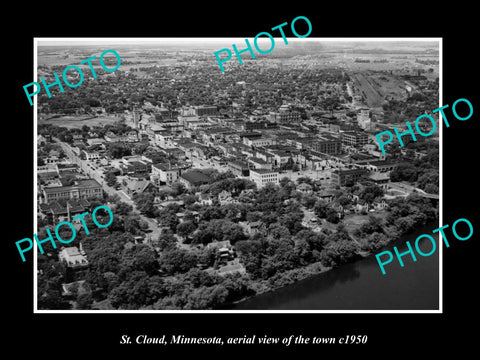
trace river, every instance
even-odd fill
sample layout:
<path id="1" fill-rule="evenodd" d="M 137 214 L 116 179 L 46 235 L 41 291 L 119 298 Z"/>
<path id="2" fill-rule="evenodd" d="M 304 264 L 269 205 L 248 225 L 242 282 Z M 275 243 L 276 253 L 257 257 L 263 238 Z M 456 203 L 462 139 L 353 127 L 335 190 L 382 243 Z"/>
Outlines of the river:
<path id="1" fill-rule="evenodd" d="M 378 264 L 374 255 L 298 282 L 274 291 L 255 296 L 231 306 L 231 310 L 439 310 L 439 260 L 438 233 L 431 235 L 436 239 L 437 249 L 434 254 L 428 257 L 422 257 L 416 253 L 417 261 L 413 261 L 409 254 L 402 258 L 405 264 L 402 269 L 396 259 L 385 267 L 386 274 L 382 275 Z M 396 242 L 391 243 L 376 253 L 386 250 L 393 251 L 393 246 L 397 246 L 400 252 L 407 249 L 404 242 L 408 240 L 413 248 L 415 239 L 421 234 L 431 234 L 432 230 L 438 227 L 437 223 L 432 223 L 406 235 Z M 431 248 L 427 240 L 425 244 L 421 242 L 420 247 L 427 254 Z"/>

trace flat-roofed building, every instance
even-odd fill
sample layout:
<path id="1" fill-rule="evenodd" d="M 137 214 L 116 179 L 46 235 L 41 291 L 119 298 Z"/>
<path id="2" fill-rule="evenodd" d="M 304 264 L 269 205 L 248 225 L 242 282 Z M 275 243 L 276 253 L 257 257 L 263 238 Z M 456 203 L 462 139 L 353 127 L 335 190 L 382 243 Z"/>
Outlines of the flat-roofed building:
<path id="1" fill-rule="evenodd" d="M 182 183 L 187 189 L 191 189 L 193 187 L 198 186 L 209 183 L 212 179 L 207 175 L 198 170 L 194 169 L 180 175 L 179 178 L 180 183 Z"/>
<path id="2" fill-rule="evenodd" d="M 252 157 L 248 159 L 248 161 L 251 165 L 252 164 L 254 169 L 261 169 L 272 170 L 272 163 L 269 163 L 261 158 L 257 157 Z"/>
<path id="3" fill-rule="evenodd" d="M 250 180 L 256 183 L 258 188 L 260 188 L 264 186 L 269 183 L 274 183 L 272 184 L 278 185 L 279 183 L 278 172 L 270 170 L 264 169 L 251 169 L 250 172 Z"/>
<path id="4" fill-rule="evenodd" d="M 151 164 L 145 161 L 140 160 L 138 161 L 134 160 L 130 160 L 126 165 L 122 164 L 121 163 L 120 168 L 123 174 L 134 175 L 144 175 L 148 174 L 151 170 Z"/>
<path id="5" fill-rule="evenodd" d="M 193 106 L 192 108 L 193 112 L 193 115 L 197 116 L 201 116 L 216 115 L 217 113 L 217 106 L 201 105 L 197 106 Z"/>
<path id="6" fill-rule="evenodd" d="M 365 130 L 369 130 L 371 127 L 371 123 L 370 109 L 368 108 L 359 108 L 357 114 L 357 118 L 358 126 Z"/>
<path id="7" fill-rule="evenodd" d="M 55 200 L 64 199 L 85 199 L 91 197 L 102 198 L 103 196 L 102 186 L 94 179 L 84 179 L 82 180 L 77 180 L 73 185 L 63 186 L 52 186 L 44 187 L 42 191 L 43 195 L 43 199 L 45 203 L 48 203 Z"/>
<path id="8" fill-rule="evenodd" d="M 371 161 L 367 164 L 366 168 L 371 171 L 374 172 L 389 172 L 394 170 L 398 165 L 398 163 L 391 161 L 386 160 L 384 161 Z"/>
<path id="9" fill-rule="evenodd" d="M 174 142 L 174 138 L 175 138 L 173 134 L 167 131 L 163 131 L 161 132 L 155 133 L 155 144 L 159 146 L 160 148 L 165 149 L 175 148 L 176 146 Z"/>
<path id="10" fill-rule="evenodd" d="M 368 136 L 366 133 L 359 131 L 348 131 L 343 133 L 342 132 L 341 139 L 342 145 L 347 146 L 351 146 L 356 148 L 360 148 L 367 144 L 368 142 Z"/>
<path id="11" fill-rule="evenodd" d="M 229 161 L 227 165 L 229 170 L 234 174 L 237 176 L 248 176 L 249 174 L 249 167 L 247 162 L 236 160 L 231 160 L 233 161 Z"/>
<path id="12" fill-rule="evenodd" d="M 270 120 L 278 123 L 283 123 L 300 122 L 301 120 L 301 115 L 299 112 L 295 111 L 284 111 L 280 112 L 270 112 Z"/>
<path id="13" fill-rule="evenodd" d="M 341 140 L 337 138 L 324 136 L 320 136 L 316 139 L 309 142 L 309 148 L 314 151 L 330 155 L 336 155 L 341 153 Z"/>
<path id="14" fill-rule="evenodd" d="M 169 164 L 160 163 L 152 165 L 151 180 L 156 184 L 154 185 L 160 186 L 161 184 L 165 184 L 169 185 L 177 181 L 180 174 L 180 168 L 173 166 Z"/>
<path id="15" fill-rule="evenodd" d="M 334 185 L 345 186 L 350 184 L 354 184 L 368 172 L 366 169 L 344 169 L 336 170 L 332 171 L 331 176 L 331 181 Z"/>
<path id="16" fill-rule="evenodd" d="M 271 138 L 265 138 L 262 137 L 253 139 L 248 138 L 244 138 L 244 143 L 249 146 L 254 147 L 260 147 L 272 145 L 275 145 L 276 143 L 275 139 Z"/>
<path id="17" fill-rule="evenodd" d="M 90 151 L 82 150 L 81 154 L 85 159 L 89 161 L 93 160 L 100 159 L 100 156 L 101 157 L 99 153 L 95 151 Z"/>

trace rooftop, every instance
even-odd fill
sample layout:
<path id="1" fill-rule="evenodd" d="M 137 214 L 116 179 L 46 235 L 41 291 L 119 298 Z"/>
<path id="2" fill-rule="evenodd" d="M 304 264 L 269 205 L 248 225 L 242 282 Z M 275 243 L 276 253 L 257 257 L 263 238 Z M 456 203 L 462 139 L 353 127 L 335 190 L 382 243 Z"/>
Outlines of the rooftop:
<path id="1" fill-rule="evenodd" d="M 179 168 L 177 166 L 173 166 L 170 164 L 163 163 L 153 164 L 152 166 L 160 170 L 165 171 L 177 171 Z"/>
<path id="2" fill-rule="evenodd" d="M 99 188 L 101 189 L 102 188 L 100 184 L 94 179 L 83 179 L 81 180 L 77 180 L 74 185 L 64 186 L 58 186 L 44 187 L 44 191 L 47 193 L 52 193 L 56 192 L 60 190 L 65 191 L 69 191 L 73 189 Z"/>
<path id="3" fill-rule="evenodd" d="M 278 172 L 276 171 L 265 169 L 252 169 L 250 170 L 251 174 L 253 172 L 259 174 L 278 174 Z"/>
<path id="4" fill-rule="evenodd" d="M 203 173 L 198 170 L 193 169 L 179 176 L 184 179 L 193 184 L 196 184 L 207 183 L 212 180 L 211 179 L 210 177 Z"/>

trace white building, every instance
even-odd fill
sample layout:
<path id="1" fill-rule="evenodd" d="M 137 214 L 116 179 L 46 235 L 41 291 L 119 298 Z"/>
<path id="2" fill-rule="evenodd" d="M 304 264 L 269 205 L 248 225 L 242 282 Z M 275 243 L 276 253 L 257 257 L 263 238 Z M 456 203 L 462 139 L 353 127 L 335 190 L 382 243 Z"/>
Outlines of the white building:
<path id="1" fill-rule="evenodd" d="M 77 247 L 73 247 L 63 248 L 59 253 L 59 259 L 60 261 L 64 261 L 66 263 L 67 267 L 76 267 L 87 266 L 88 262 L 86 258 L 80 251 Z"/>
<path id="2" fill-rule="evenodd" d="M 166 184 L 171 184 L 177 180 L 180 174 L 180 169 L 176 167 L 173 167 L 168 164 L 153 164 L 152 169 L 151 178 L 155 185 L 161 185 L 161 183 Z"/>
<path id="3" fill-rule="evenodd" d="M 174 137 L 172 134 L 160 133 L 155 133 L 155 144 L 159 146 L 160 148 L 165 149 L 169 149 L 176 148 L 176 146 L 174 143 Z"/>
<path id="4" fill-rule="evenodd" d="M 93 160 L 100 159 L 100 157 L 101 157 L 99 153 L 94 151 L 91 152 L 83 150 L 83 153 L 85 157 L 85 159 L 90 161 Z"/>
<path id="5" fill-rule="evenodd" d="M 276 185 L 280 184 L 279 183 L 278 172 L 270 170 L 264 169 L 251 169 L 250 172 L 250 180 L 256 183 L 258 188 L 260 188 L 264 186 L 268 183 L 272 183 Z"/>
<path id="6" fill-rule="evenodd" d="M 367 108 L 361 108 L 358 113 L 357 116 L 357 120 L 359 127 L 365 130 L 370 129 L 371 125 L 370 110 Z"/>
<path id="7" fill-rule="evenodd" d="M 244 138 L 244 144 L 253 147 L 251 146 L 260 147 L 264 146 L 275 145 L 276 143 L 276 141 L 274 139 L 270 138 L 258 138 L 254 139 Z"/>

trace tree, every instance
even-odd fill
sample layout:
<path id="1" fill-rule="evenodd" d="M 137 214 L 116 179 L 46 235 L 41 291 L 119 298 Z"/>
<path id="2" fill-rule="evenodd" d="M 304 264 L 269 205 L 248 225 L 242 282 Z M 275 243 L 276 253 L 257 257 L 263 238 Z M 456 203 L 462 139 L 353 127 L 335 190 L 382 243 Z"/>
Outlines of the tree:
<path id="1" fill-rule="evenodd" d="M 437 194 L 439 193 L 439 189 L 437 185 L 433 184 L 428 184 L 424 187 L 424 191 L 430 194 Z"/>
<path id="2" fill-rule="evenodd" d="M 433 193 L 438 194 L 438 190 L 439 178 L 438 168 L 435 170 L 431 170 L 424 173 L 418 178 L 417 183 L 418 188 L 425 190 L 428 193 Z M 428 192 L 427 190 L 428 187 Z"/>
<path id="3" fill-rule="evenodd" d="M 115 159 L 118 159 L 124 157 L 122 156 L 127 156 L 131 155 L 131 151 L 129 147 L 127 145 L 120 143 L 116 142 L 112 142 L 114 143 L 108 143 L 107 145 L 107 149 L 108 155 Z"/>
<path id="4" fill-rule="evenodd" d="M 147 144 L 136 144 L 133 149 L 133 153 L 139 155 L 143 154 L 147 149 L 149 145 Z"/>
<path id="5" fill-rule="evenodd" d="M 360 234 L 371 234 L 376 232 L 377 233 L 383 233 L 383 222 L 381 218 L 380 217 L 376 217 L 372 215 L 368 215 L 368 222 L 364 223 L 360 228 Z"/>
<path id="6" fill-rule="evenodd" d="M 285 187 L 285 185 L 287 185 L 290 181 L 290 179 L 286 177 L 282 177 L 279 181 L 280 188 L 281 187 Z"/>
<path id="7" fill-rule="evenodd" d="M 93 303 L 92 295 L 89 293 L 81 293 L 83 294 L 79 294 L 76 298 L 76 308 L 82 310 L 86 310 L 91 309 L 91 306 Z"/>
<path id="8" fill-rule="evenodd" d="M 195 224 L 191 221 L 185 221 L 177 225 L 176 230 L 177 234 L 180 236 L 185 238 L 191 235 L 196 229 L 197 228 Z"/>
<path id="9" fill-rule="evenodd" d="M 262 265 L 265 254 L 265 249 L 267 246 L 267 242 L 263 239 L 258 240 L 248 240 L 240 241 L 235 244 L 235 248 L 240 257 L 241 261 L 244 265 L 247 272 L 255 278 L 259 278 L 262 274 Z"/>
<path id="10" fill-rule="evenodd" d="M 339 204 L 343 206 L 344 207 L 351 204 L 351 199 L 348 195 L 344 194 L 342 194 L 337 200 Z"/>
<path id="11" fill-rule="evenodd" d="M 193 235 L 192 242 L 196 244 L 201 243 L 205 245 L 213 241 L 220 241 L 229 240 L 233 244 L 238 241 L 246 239 L 243 230 L 239 225 L 229 220 L 219 219 L 214 219 L 208 222 L 201 223 L 197 230 Z"/>
<path id="12" fill-rule="evenodd" d="M 173 275 L 177 273 L 182 273 L 186 272 L 192 268 L 197 265 L 197 256 L 192 252 L 181 249 L 172 249 L 170 250 L 164 250 L 159 259 L 160 268 L 165 274 L 169 275 Z"/>
<path id="13" fill-rule="evenodd" d="M 140 194 L 136 194 L 133 196 L 133 200 L 135 203 L 137 208 L 140 212 L 146 216 L 151 218 L 156 217 L 156 216 L 158 212 L 154 205 L 154 197 L 153 193 L 145 192 Z"/>
<path id="14" fill-rule="evenodd" d="M 403 163 L 398 165 L 395 169 L 391 171 L 390 176 L 391 181 L 395 182 L 402 181 L 406 181 L 413 182 L 417 180 L 417 170 L 415 166 L 410 163 Z"/>
<path id="15" fill-rule="evenodd" d="M 325 219 L 327 215 L 328 205 L 324 200 L 318 200 L 315 205 L 314 208 L 314 212 L 316 216 L 323 219 L 324 217 Z"/>
<path id="16" fill-rule="evenodd" d="M 359 198 L 363 200 L 367 203 L 372 204 L 377 197 L 379 197 L 383 196 L 383 192 L 382 188 L 375 184 L 371 183 L 367 184 L 369 185 L 366 185 L 359 195 Z"/>
<path id="17" fill-rule="evenodd" d="M 305 241 L 308 245 L 310 249 L 315 250 L 321 251 L 323 248 L 325 244 L 325 236 L 316 232 L 306 229 L 308 230 L 302 230 L 298 232 L 295 236 L 295 241 Z"/>
<path id="18" fill-rule="evenodd" d="M 134 271 L 127 274 L 126 279 L 109 293 L 108 298 L 113 306 L 120 309 L 137 309 L 143 306 L 151 305 L 166 294 L 163 284 L 163 281 L 157 276 L 149 277 L 144 271 Z"/>
<path id="19" fill-rule="evenodd" d="M 214 276 L 211 275 L 205 271 L 194 267 L 189 270 L 185 275 L 184 273 L 183 279 L 188 282 L 195 288 L 201 287 L 204 286 L 211 286 L 215 284 L 215 280 Z"/>
<path id="20" fill-rule="evenodd" d="M 108 186 L 113 187 L 114 187 L 119 184 L 118 183 L 116 175 L 112 172 L 110 171 L 105 174 L 105 180 Z"/>
<path id="21" fill-rule="evenodd" d="M 379 249 L 387 244 L 389 239 L 388 236 L 382 233 L 374 232 L 367 237 L 361 240 L 361 247 L 363 250 L 370 251 L 374 251 Z"/>
<path id="22" fill-rule="evenodd" d="M 176 248 L 176 246 L 177 240 L 172 231 L 162 231 L 162 233 L 160 234 L 156 244 L 157 247 L 162 251 L 166 249 L 172 249 Z"/>
<path id="23" fill-rule="evenodd" d="M 50 290 L 49 292 L 38 296 L 38 309 L 55 310 L 70 309 L 71 307 L 70 303 L 62 296 L 60 290 Z"/>
<path id="24" fill-rule="evenodd" d="M 359 257 L 357 253 L 357 246 L 350 240 L 338 240 L 340 241 L 331 242 L 327 248 L 322 251 L 322 263 L 327 266 L 335 266 L 347 263 Z"/>
<path id="25" fill-rule="evenodd" d="M 336 210 L 332 209 L 333 208 L 328 208 L 326 212 L 326 220 L 330 222 L 331 223 L 335 224 L 339 223 L 340 220 Z"/>
<path id="26" fill-rule="evenodd" d="M 156 274 L 159 267 L 155 251 L 148 246 L 143 244 L 138 244 L 126 249 L 123 252 L 120 263 L 120 270 L 119 274 L 121 278 L 124 275 L 133 271 L 141 271 L 146 273 L 152 275 Z"/>
<path id="27" fill-rule="evenodd" d="M 124 230 L 134 235 L 138 235 L 142 233 L 141 229 L 144 227 L 143 222 L 140 218 L 140 216 L 136 214 L 132 215 L 130 215 L 124 216 L 123 221 L 124 219 Z M 147 226 L 148 228 L 148 223 Z"/>
<path id="28" fill-rule="evenodd" d="M 133 210 L 133 208 L 131 205 L 121 201 L 119 201 L 116 205 L 115 210 L 115 214 L 122 215 L 124 216 L 127 215 L 131 214 Z"/>
<path id="29" fill-rule="evenodd" d="M 202 287 L 197 289 L 190 293 L 187 299 L 184 309 L 212 309 L 224 304 L 228 296 L 228 292 L 226 288 L 222 285 L 217 285 L 210 287 Z"/>

